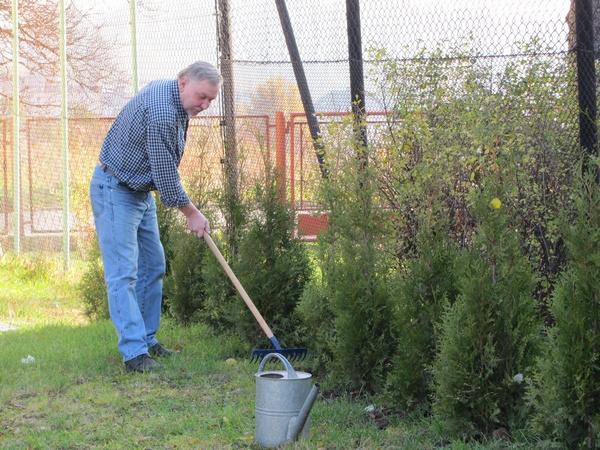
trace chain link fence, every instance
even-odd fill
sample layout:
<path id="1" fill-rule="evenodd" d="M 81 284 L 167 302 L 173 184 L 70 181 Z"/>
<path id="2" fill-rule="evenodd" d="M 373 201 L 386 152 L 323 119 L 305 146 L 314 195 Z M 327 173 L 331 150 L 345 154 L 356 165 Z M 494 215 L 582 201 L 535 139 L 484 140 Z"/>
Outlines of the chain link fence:
<path id="1" fill-rule="evenodd" d="M 74 0 L 66 4 L 67 27 L 68 145 L 65 149 L 61 135 L 58 7 L 54 1 L 19 0 L 19 121 L 15 121 L 12 94 L 14 82 L 10 1 L 3 0 L 1 12 L 3 17 L 1 67 L 5 74 L 0 86 L 2 117 L 0 193 L 0 244 L 3 250 L 71 252 L 78 256 L 85 252 L 93 232 L 87 188 L 104 137 L 115 115 L 136 90 L 155 78 L 175 78 L 179 70 L 196 60 L 205 60 L 225 69 L 235 113 L 235 140 L 242 193 L 264 177 L 265 168 L 274 163 L 281 171 L 282 191 L 300 213 L 299 233 L 311 237 L 326 224 L 326 218 L 311 219 L 310 211 L 319 208 L 314 194 L 321 176 L 303 104 L 275 0 L 135 0 Z M 386 130 L 396 119 L 395 108 L 405 92 L 422 93 L 411 97 L 417 102 L 444 101 L 427 95 L 423 88 L 433 76 L 444 78 L 449 86 L 455 77 L 463 77 L 465 68 L 484 77 L 478 80 L 502 102 L 506 70 L 524 71 L 536 65 L 546 65 L 544 84 L 548 97 L 568 84 L 574 103 L 578 95 L 576 80 L 564 75 L 565 67 L 576 63 L 575 0 L 481 0 L 361 0 L 360 6 L 367 134 L 370 146 L 385 140 Z M 295 0 L 286 2 L 307 85 L 325 149 L 353 122 L 344 120 L 352 111 L 346 2 L 339 0 Z M 188 189 L 220 190 L 224 188 L 224 106 L 225 98 L 191 121 L 181 174 Z M 546 120 L 560 122 L 564 134 L 576 141 L 579 117 L 576 110 L 566 108 L 562 111 L 547 111 Z M 390 89 L 388 63 L 393 62 L 396 75 L 406 81 Z M 595 17 L 600 17 L 600 1 L 576 1 L 592 8 Z M 64 197 L 65 184 L 69 193 L 68 202 Z M 465 85 L 457 79 L 456 90 Z"/>

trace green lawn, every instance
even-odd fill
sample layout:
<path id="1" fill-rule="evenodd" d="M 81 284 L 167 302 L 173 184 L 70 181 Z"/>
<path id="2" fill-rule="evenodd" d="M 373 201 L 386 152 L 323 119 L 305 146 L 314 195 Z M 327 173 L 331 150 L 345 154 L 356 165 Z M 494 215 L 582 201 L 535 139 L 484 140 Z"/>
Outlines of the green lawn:
<path id="1" fill-rule="evenodd" d="M 167 345 L 182 350 L 179 354 L 165 362 L 161 372 L 149 374 L 129 374 L 124 372 L 116 346 L 115 334 L 110 322 L 87 323 L 80 312 L 75 284 L 78 274 L 60 275 L 59 268 L 41 261 L 21 262 L 5 258 L 0 261 L 0 323 L 12 323 L 18 330 L 0 332 L 0 449 L 81 449 L 96 448 L 119 449 L 215 449 L 254 448 L 254 374 L 258 365 L 239 353 L 241 346 L 234 337 L 214 336 L 203 326 L 182 327 L 169 320 L 163 322 L 160 338 Z M 527 445 L 509 446 L 501 442 L 470 444 L 446 441 L 432 421 L 388 417 L 389 425 L 381 431 L 365 412 L 370 399 L 326 398 L 320 395 L 311 414 L 313 423 L 310 440 L 289 445 L 289 449 L 470 449 L 535 448 Z M 31 355 L 35 361 L 29 365 L 21 361 Z"/>

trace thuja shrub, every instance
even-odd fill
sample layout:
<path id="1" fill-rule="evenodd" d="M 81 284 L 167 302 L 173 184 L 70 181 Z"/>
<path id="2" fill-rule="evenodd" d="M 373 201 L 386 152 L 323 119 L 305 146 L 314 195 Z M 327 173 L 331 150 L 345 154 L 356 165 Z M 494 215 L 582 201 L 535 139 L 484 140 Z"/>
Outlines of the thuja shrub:
<path id="1" fill-rule="evenodd" d="M 162 312 L 173 315 L 176 319 L 180 319 L 176 312 L 171 312 L 171 297 L 175 290 L 175 281 L 172 275 L 171 266 L 176 253 L 175 248 L 176 244 L 179 239 L 178 235 L 182 233 L 184 224 L 180 216 L 182 214 L 175 208 L 166 207 L 159 199 L 155 192 L 157 218 L 160 238 L 163 246 L 165 257 L 165 272 L 163 293 L 162 306 Z"/>
<path id="2" fill-rule="evenodd" d="M 390 372 L 387 378 L 387 394 L 393 407 L 401 411 L 411 411 L 417 408 L 427 412 L 433 388 L 432 378 L 430 368 L 436 354 L 436 346 L 439 329 L 444 311 L 453 303 L 457 293 L 456 288 L 455 261 L 458 255 L 458 249 L 448 237 L 448 229 L 438 215 L 438 222 L 433 222 L 431 218 L 425 219 L 417 236 L 416 255 L 405 263 L 405 269 L 401 271 L 392 291 L 393 317 L 392 333 L 396 347 Z"/>
<path id="3" fill-rule="evenodd" d="M 600 187 L 589 174 L 580 185 L 574 197 L 574 218 L 566 218 L 563 227 L 567 251 L 567 265 L 560 277 L 553 295 L 550 307 L 555 326 L 548 330 L 548 338 L 545 344 L 543 354 L 539 361 L 530 395 L 535 412 L 532 422 L 534 430 L 544 438 L 558 443 L 561 448 L 597 448 L 600 443 L 600 220 Z"/>
<path id="4" fill-rule="evenodd" d="M 87 266 L 78 287 L 83 299 L 84 311 L 87 317 L 93 320 L 98 320 L 107 319 L 109 316 L 107 290 L 104 278 L 104 273 L 100 249 L 97 241 L 94 237 L 91 244 L 91 248 L 87 254 L 86 258 Z"/>
<path id="5" fill-rule="evenodd" d="M 239 329 L 244 313 L 242 300 L 216 258 L 206 245 L 203 257 L 201 274 L 204 282 L 204 296 L 201 309 L 197 313 L 198 319 L 220 333 L 235 333 L 239 335 Z M 226 223 L 218 223 L 223 226 L 217 229 L 217 222 L 213 221 L 211 237 L 235 274 L 240 277 L 238 269 L 239 259 L 239 241 L 247 229 L 246 225 L 248 205 L 239 198 L 228 192 L 223 191 L 215 193 L 219 213 L 214 213 L 210 216 L 221 216 Z"/>
<path id="6" fill-rule="evenodd" d="M 390 333 L 391 314 L 389 300 L 389 279 L 390 271 L 388 250 L 385 246 L 386 218 L 374 183 L 375 175 L 371 166 L 372 150 L 344 140 L 340 142 L 339 156 L 334 154 L 336 149 L 330 149 L 329 157 L 338 163 L 324 184 L 323 201 L 329 212 L 329 228 L 318 244 L 322 247 L 320 264 L 330 309 L 333 314 L 333 325 L 335 336 L 332 353 L 333 357 L 328 369 L 339 388 L 355 391 L 378 391 L 382 389 L 393 346 Z M 331 326 L 328 320 L 323 326 Z"/>
<path id="7" fill-rule="evenodd" d="M 331 366 L 333 360 L 335 339 L 334 315 L 328 289 L 324 282 L 320 266 L 317 265 L 312 271 L 313 275 L 311 279 L 306 285 L 296 310 L 301 322 L 298 328 L 298 334 L 303 337 L 310 349 L 310 357 L 307 362 L 313 374 L 321 376 L 325 383 L 325 390 L 336 385 L 333 380 L 327 381 L 328 375 L 327 368 Z"/>
<path id="8" fill-rule="evenodd" d="M 247 200 L 244 227 L 240 230 L 237 255 L 233 255 L 228 252 L 229 245 L 224 236 L 216 241 L 242 285 L 281 343 L 288 346 L 293 344 L 299 321 L 294 311 L 309 277 L 308 259 L 302 242 L 294 238 L 294 218 L 290 206 L 278 199 L 274 176 L 267 176 L 264 184 L 255 186 L 252 200 Z M 218 330 L 228 330 L 244 337 L 248 342 L 262 347 L 270 345 L 256 321 L 212 254 L 208 254 L 205 259 L 203 273 L 206 297 L 201 315 L 202 320 Z"/>
<path id="9" fill-rule="evenodd" d="M 170 314 L 181 323 L 187 324 L 198 321 L 204 304 L 206 283 L 203 275 L 204 259 L 208 249 L 203 239 L 186 231 L 183 224 L 171 227 L 168 239 L 168 248 L 171 255 L 169 259 L 169 272 L 165 280 L 164 289 L 165 298 Z"/>
<path id="10" fill-rule="evenodd" d="M 299 322 L 295 310 L 309 277 L 309 262 L 304 244 L 294 236 L 294 215 L 289 205 L 279 199 L 274 176 L 267 176 L 266 183 L 255 187 L 255 208 L 248 218 L 247 230 L 240 239 L 239 254 L 236 269 L 242 283 L 258 309 L 267 320 L 277 337 L 288 346 L 292 345 Z M 265 343 L 265 336 L 246 306 L 239 300 L 242 319 L 238 325 L 239 332 L 253 343 Z"/>
<path id="11" fill-rule="evenodd" d="M 207 249 L 203 261 L 202 276 L 204 283 L 204 298 L 202 307 L 198 314 L 199 320 L 205 323 L 218 332 L 229 332 L 236 333 L 238 325 L 241 319 L 241 305 L 242 300 L 237 293 L 217 260 L 211 252 Z M 233 270 L 237 273 L 237 260 L 227 251 L 228 247 L 224 233 L 214 231 L 211 236 Z"/>
<path id="12" fill-rule="evenodd" d="M 168 278 L 171 269 L 170 265 L 175 255 L 174 243 L 179 239 L 175 235 L 172 240 L 170 235 L 180 233 L 183 229 L 184 223 L 180 212 L 175 208 L 166 207 L 159 199 L 157 194 L 155 193 L 157 218 L 160 238 L 164 248 L 166 264 L 166 274 Z"/>
<path id="13" fill-rule="evenodd" d="M 477 196 L 474 207 L 477 226 L 472 246 L 458 259 L 456 264 L 458 293 L 456 301 L 445 314 L 441 330 L 438 354 L 433 364 L 434 390 L 435 395 L 434 412 L 446 426 L 448 434 L 465 438 L 478 438 L 495 432 L 505 434 L 524 427 L 528 411 L 525 395 L 526 380 L 530 377 L 539 344 L 541 327 L 538 321 L 532 296 L 536 278 L 526 257 L 522 254 L 517 233 L 509 223 L 499 195 L 490 189 Z"/>
<path id="14" fill-rule="evenodd" d="M 203 239 L 194 234 L 188 232 L 185 217 L 175 208 L 165 207 L 161 202 L 157 201 L 157 216 L 161 241 L 164 248 L 166 263 L 166 273 L 164 281 L 163 298 L 163 310 L 180 322 L 186 324 L 199 321 L 204 307 L 204 301 L 206 296 L 203 270 L 206 256 L 209 251 Z M 208 192 L 191 189 L 190 195 L 193 202 L 205 215 L 214 227 L 214 212 L 207 206 Z"/>

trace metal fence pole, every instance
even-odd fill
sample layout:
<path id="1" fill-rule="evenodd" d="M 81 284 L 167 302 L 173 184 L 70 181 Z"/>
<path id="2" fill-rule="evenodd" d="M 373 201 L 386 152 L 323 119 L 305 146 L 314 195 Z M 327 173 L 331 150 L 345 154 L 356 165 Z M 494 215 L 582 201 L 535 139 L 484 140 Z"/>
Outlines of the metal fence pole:
<path id="1" fill-rule="evenodd" d="M 130 10 L 130 31 L 131 47 L 132 69 L 132 86 L 134 95 L 138 93 L 139 88 L 138 75 L 138 67 L 137 44 L 137 38 L 136 15 L 136 0 L 129 0 Z"/>
<path id="2" fill-rule="evenodd" d="M 589 155 L 598 155 L 597 129 L 596 120 L 597 116 L 596 93 L 596 75 L 594 59 L 594 43 L 593 10 L 591 0 L 576 0 L 575 7 L 576 51 L 579 112 L 579 137 L 581 146 L 585 148 Z"/>
<path id="3" fill-rule="evenodd" d="M 64 0 L 59 0 L 58 5 L 59 11 L 59 42 L 61 101 L 61 132 L 62 144 L 63 166 L 63 258 L 65 271 L 70 268 L 70 225 L 69 221 L 70 213 L 70 183 L 69 160 L 69 141 L 68 104 L 67 67 L 65 9 Z"/>
<path id="4" fill-rule="evenodd" d="M 365 95 L 363 65 L 360 14 L 360 5 L 359 0 L 346 0 L 347 29 L 348 37 L 348 50 L 350 70 L 351 98 L 356 140 L 358 145 L 367 146 L 367 135 L 365 123 Z"/>
<path id="5" fill-rule="evenodd" d="M 293 69 L 308 123 L 322 177 L 325 178 L 328 176 L 324 161 L 325 148 L 321 140 L 320 128 L 315 113 L 313 102 L 300 56 L 285 0 L 275 0 L 281 24 Z"/>
<path id="6" fill-rule="evenodd" d="M 18 17 L 18 0 L 12 0 L 12 22 L 13 28 L 12 51 L 13 55 L 12 80 L 13 89 L 12 98 L 12 107 L 13 125 L 12 129 L 13 137 L 13 155 L 14 159 L 13 176 L 14 187 L 13 210 L 14 244 L 15 253 L 19 254 L 21 249 L 21 218 L 20 165 L 20 137 L 19 133 L 20 127 L 20 105 L 19 72 L 19 40 Z"/>

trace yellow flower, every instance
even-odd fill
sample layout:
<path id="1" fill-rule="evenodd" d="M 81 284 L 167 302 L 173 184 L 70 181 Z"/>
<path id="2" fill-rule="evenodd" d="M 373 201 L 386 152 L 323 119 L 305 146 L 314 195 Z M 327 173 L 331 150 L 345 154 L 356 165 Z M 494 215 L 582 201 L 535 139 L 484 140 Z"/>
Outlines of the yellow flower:
<path id="1" fill-rule="evenodd" d="M 502 203 L 500 199 L 496 197 L 495 197 L 490 201 L 489 206 L 493 209 L 499 209 L 502 205 Z"/>

